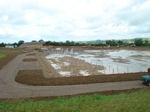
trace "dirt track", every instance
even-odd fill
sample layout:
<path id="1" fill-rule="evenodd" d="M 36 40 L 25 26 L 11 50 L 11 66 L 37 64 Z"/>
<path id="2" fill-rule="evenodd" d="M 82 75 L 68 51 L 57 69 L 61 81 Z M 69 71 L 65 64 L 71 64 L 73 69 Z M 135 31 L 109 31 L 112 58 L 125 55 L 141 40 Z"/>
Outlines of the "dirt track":
<path id="1" fill-rule="evenodd" d="M 74 85 L 56 86 L 29 86 L 17 83 L 16 81 L 15 83 L 15 78 L 18 71 L 24 69 L 40 69 L 39 63 L 37 62 L 23 62 L 22 60 L 27 57 L 26 54 L 24 54 L 18 56 L 5 66 L 4 66 L 2 70 L 0 70 L 0 98 L 15 98 L 32 97 L 36 97 L 55 96 L 73 95 L 77 94 L 88 93 L 101 91 L 114 90 L 120 90 L 136 88 L 141 88 L 145 87 L 142 83 L 141 81 L 126 81 L 118 82 L 100 83 L 90 84 L 78 85 Z M 34 58 L 34 56 L 30 56 L 30 58 Z"/>

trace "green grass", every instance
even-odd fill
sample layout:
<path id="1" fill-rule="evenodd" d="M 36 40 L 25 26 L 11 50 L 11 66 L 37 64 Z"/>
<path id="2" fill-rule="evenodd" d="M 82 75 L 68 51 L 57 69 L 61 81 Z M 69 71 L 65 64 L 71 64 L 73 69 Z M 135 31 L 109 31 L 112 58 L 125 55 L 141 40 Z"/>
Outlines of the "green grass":
<path id="1" fill-rule="evenodd" d="M 0 54 L 0 58 L 2 58 L 6 56 L 5 54 Z"/>
<path id="2" fill-rule="evenodd" d="M 150 89 L 143 89 L 134 93 L 127 94 L 111 95 L 108 96 L 96 94 L 89 96 L 85 96 L 73 97 L 69 99 L 57 98 L 56 100 L 46 101 L 39 101 L 35 102 L 33 101 L 29 101 L 21 103 L 0 103 L 0 112 L 150 112 Z"/>

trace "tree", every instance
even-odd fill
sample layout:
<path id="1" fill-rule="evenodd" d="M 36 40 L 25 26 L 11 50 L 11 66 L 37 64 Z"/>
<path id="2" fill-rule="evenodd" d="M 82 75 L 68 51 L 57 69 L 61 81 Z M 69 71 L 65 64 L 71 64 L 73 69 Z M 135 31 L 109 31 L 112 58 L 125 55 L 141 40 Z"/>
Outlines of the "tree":
<path id="1" fill-rule="evenodd" d="M 32 40 L 32 42 L 38 42 L 36 40 Z"/>
<path id="2" fill-rule="evenodd" d="M 0 47 L 5 47 L 6 45 L 6 44 L 2 42 L 1 44 L 0 42 Z"/>
<path id="3" fill-rule="evenodd" d="M 107 39 L 106 44 L 112 46 L 117 46 L 117 42 L 114 40 L 108 40 Z"/>
<path id="4" fill-rule="evenodd" d="M 14 48 L 18 47 L 18 42 L 17 44 L 16 42 L 12 44 L 14 47 Z"/>
<path id="5" fill-rule="evenodd" d="M 143 46 L 143 40 L 141 39 L 135 39 L 135 45 L 138 46 Z"/>
<path id="6" fill-rule="evenodd" d="M 74 40 L 73 42 L 72 40 L 70 43 L 71 46 L 74 46 L 75 44 Z"/>
<path id="7" fill-rule="evenodd" d="M 149 41 L 147 40 L 145 40 L 144 44 L 145 46 L 149 46 Z"/>
<path id="8" fill-rule="evenodd" d="M 69 45 L 71 44 L 69 40 L 67 40 L 66 43 L 67 46 L 71 46 Z"/>
<path id="9" fill-rule="evenodd" d="M 123 45 L 123 41 L 119 40 L 118 43 L 118 45 Z"/>
<path id="10" fill-rule="evenodd" d="M 17 45 L 18 47 L 25 42 L 22 40 L 20 40 Z"/>
<path id="11" fill-rule="evenodd" d="M 40 39 L 39 42 L 44 42 L 44 40 L 42 39 Z"/>

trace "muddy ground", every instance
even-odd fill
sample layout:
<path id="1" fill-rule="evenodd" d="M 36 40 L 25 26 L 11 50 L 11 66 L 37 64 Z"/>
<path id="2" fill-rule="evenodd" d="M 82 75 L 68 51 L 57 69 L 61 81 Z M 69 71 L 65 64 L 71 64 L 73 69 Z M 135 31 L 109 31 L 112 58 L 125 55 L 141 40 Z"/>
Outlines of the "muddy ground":
<path id="1" fill-rule="evenodd" d="M 92 74 L 93 75 L 98 75 L 102 74 L 97 71 L 100 70 L 104 70 L 104 67 L 102 66 L 98 66 L 90 64 L 81 60 L 76 59 L 71 57 L 62 57 L 64 58 L 57 59 L 57 61 L 54 59 L 49 60 L 51 64 L 52 63 L 62 66 L 58 69 L 55 70 L 58 72 L 58 73 L 62 71 L 69 71 L 70 73 L 70 75 L 67 76 L 70 76 L 82 76 L 85 74 L 81 74 L 80 71 L 83 70 L 81 71 L 86 71 L 88 75 Z M 69 65 L 65 65 L 64 63 L 69 63 Z M 62 76 L 64 75 L 60 74 L 60 76 Z M 68 75 L 65 74 L 64 76 L 66 76 Z M 49 66 L 52 67 L 52 65 Z"/>
<path id="2" fill-rule="evenodd" d="M 72 85 L 83 84 L 96 83 L 113 82 L 125 81 L 140 80 L 142 75 L 147 75 L 147 73 L 136 73 L 120 74 L 104 75 L 98 75 L 84 76 L 66 77 L 50 78 L 45 78 L 43 74 L 43 71 L 41 70 L 20 70 L 17 75 L 15 79 L 17 82 L 28 85 L 41 86 L 46 86 L 63 85 Z"/>
<path id="3" fill-rule="evenodd" d="M 84 93 L 88 94 L 97 93 L 96 91 L 104 91 L 100 93 L 109 94 L 116 94 L 120 91 L 124 92 L 129 90 L 122 90 L 125 89 L 138 88 L 142 88 L 144 87 L 139 80 L 141 76 L 147 74 L 147 73 L 132 74 L 128 75 L 126 74 L 114 75 L 110 76 L 104 75 L 106 76 L 100 75 L 91 76 L 83 77 L 84 76 L 73 77 L 45 78 L 43 74 L 43 71 L 42 67 L 37 67 L 39 68 L 33 67 L 31 66 L 35 66 L 35 62 L 23 62 L 22 60 L 25 58 L 30 58 L 25 55 L 27 54 L 22 54 L 24 55 L 19 55 L 0 71 L 1 77 L 0 76 L 1 81 L 0 82 L 1 88 L 0 90 L 2 90 L 0 95 L 5 101 L 10 100 L 4 98 L 17 98 L 20 100 L 32 100 L 49 99 L 53 99 L 58 97 L 52 97 L 55 96 L 60 96 L 69 97 L 65 95 L 77 94 Z M 33 82 L 37 85 L 37 81 L 38 81 L 44 85 L 45 83 L 45 85 L 49 83 L 53 85 L 63 85 L 59 87 L 57 86 L 48 86 L 42 87 L 44 86 L 30 86 L 22 84 L 16 83 L 14 80 L 18 70 L 22 70 L 24 69 L 19 69 L 20 65 L 24 64 L 28 66 L 29 69 L 30 66 L 31 71 L 27 71 L 30 70 L 26 68 L 22 73 L 21 71 L 17 74 L 24 74 L 19 78 L 23 81 L 28 81 Z M 102 82 L 107 81 L 105 82 L 114 81 L 113 83 L 101 83 L 91 84 L 89 83 L 94 83 L 100 81 L 99 79 L 103 80 Z M 115 82 L 115 81 L 122 81 L 123 80 L 135 80 L 137 81 L 133 81 Z M 75 84 L 80 84 L 82 83 L 84 85 L 72 85 Z M 67 84 L 69 83 L 71 84 L 67 86 L 63 86 Z M 22 98 L 20 99 L 20 97 L 28 97 L 26 98 Z M 52 96 L 50 97 L 43 97 L 45 96 Z M 38 55 L 34 56 L 39 60 L 36 56 Z M 38 69 L 42 69 L 42 70 L 36 70 Z M 118 90 L 116 91 L 111 91 L 113 90 Z M 13 101 L 16 99 L 12 99 Z M 39 65 L 38 61 L 37 64 Z M 2 101 L 3 99 L 0 99 Z"/>
<path id="4" fill-rule="evenodd" d="M 50 48 L 63 48 L 64 49 L 69 48 L 73 48 L 79 50 L 83 50 L 81 49 L 86 50 L 124 50 L 122 49 L 127 50 L 137 50 L 144 51 L 142 50 L 146 51 L 150 51 L 150 47 L 147 46 L 143 47 L 135 46 L 137 47 L 126 46 L 128 47 L 122 46 L 123 47 L 110 46 L 112 47 L 104 46 L 53 46 Z"/>
<path id="5" fill-rule="evenodd" d="M 108 49 L 114 48 L 114 50 L 98 50 L 96 53 L 96 50 L 91 51 L 89 47 L 85 48 L 81 47 L 76 47 L 72 46 L 74 47 L 60 47 L 63 49 L 60 49 L 59 47 L 56 49 L 52 49 L 46 52 L 50 55 L 48 55 L 46 56 L 47 62 L 49 62 L 51 67 L 55 69 L 56 72 L 62 76 L 77 76 L 82 75 L 86 76 L 90 75 L 107 74 L 127 73 L 140 72 L 146 72 L 146 69 L 150 66 L 148 65 L 149 61 L 148 62 L 149 58 L 150 60 L 149 51 L 141 52 L 144 51 L 141 49 L 147 49 L 147 51 L 149 47 L 140 47 L 140 48 L 142 51 L 138 51 L 134 50 L 130 51 L 132 49 L 137 49 L 137 47 L 122 47 L 120 48 L 112 47 Z M 130 50 L 115 50 L 117 49 L 121 49 L 130 48 Z M 93 49 L 98 49 L 98 47 L 94 47 Z M 56 50 L 59 48 L 60 50 Z"/>
<path id="6" fill-rule="evenodd" d="M 36 57 L 38 60 L 40 64 L 41 68 L 41 70 L 23 70 L 19 71 L 17 75 L 15 80 L 20 83 L 22 83 L 28 85 L 44 86 L 59 85 L 71 85 L 82 84 L 95 83 L 112 82 L 125 81 L 140 80 L 142 75 L 147 75 L 147 73 L 145 72 L 134 73 L 116 74 L 112 74 L 106 75 L 101 73 L 97 74 L 92 74 L 88 76 L 83 76 L 80 74 L 76 73 L 76 71 L 78 71 L 80 69 L 86 70 L 88 68 L 92 68 L 89 70 L 93 71 L 98 69 L 93 66 L 93 67 L 87 63 L 82 62 L 81 60 L 77 60 L 68 56 L 66 60 L 66 57 L 60 59 L 59 62 L 56 62 L 56 60 L 51 60 L 52 62 L 57 64 L 58 63 L 63 62 L 65 59 L 65 62 L 70 62 L 71 64 L 72 71 L 75 75 L 70 76 L 68 77 L 64 77 L 59 74 L 58 71 L 53 68 L 50 63 L 48 63 L 46 59 L 41 55 L 37 54 Z M 67 66 L 61 66 L 63 67 L 59 70 L 65 71 L 64 70 L 66 71 L 71 68 Z M 32 54 L 28 54 L 29 56 L 31 56 L 36 54 L 30 53 Z M 77 65 L 78 62 L 76 61 L 80 61 L 80 63 L 81 64 Z M 71 63 L 75 62 L 74 63 L 74 64 Z M 87 66 L 82 66 L 85 65 Z M 95 72 L 90 72 L 93 73 Z M 141 49 L 143 49 L 142 47 Z M 101 69 L 103 69 L 102 67 Z"/>

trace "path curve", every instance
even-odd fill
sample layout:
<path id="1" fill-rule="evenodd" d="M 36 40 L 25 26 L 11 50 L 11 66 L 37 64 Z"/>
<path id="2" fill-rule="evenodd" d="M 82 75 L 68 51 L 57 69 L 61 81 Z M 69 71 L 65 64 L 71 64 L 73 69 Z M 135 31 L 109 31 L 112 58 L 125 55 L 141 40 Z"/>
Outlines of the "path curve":
<path id="1" fill-rule="evenodd" d="M 141 88 L 145 87 L 142 83 L 141 81 L 127 81 L 117 82 L 99 83 L 91 84 L 73 85 L 55 86 L 33 86 L 25 85 L 15 82 L 15 78 L 17 73 L 22 67 L 23 66 L 22 61 L 26 56 L 26 54 L 23 54 L 18 56 L 10 62 L 0 70 L 0 98 L 17 98 L 34 97 L 38 97 L 53 96 L 57 96 L 72 95 L 84 93 L 99 92 L 103 91 L 116 90 L 120 90 L 136 88 Z M 33 64 L 33 68 L 35 69 L 39 69 L 40 67 L 38 62 L 34 62 Z M 30 64 L 31 66 L 31 63 L 26 63 L 26 65 Z"/>

